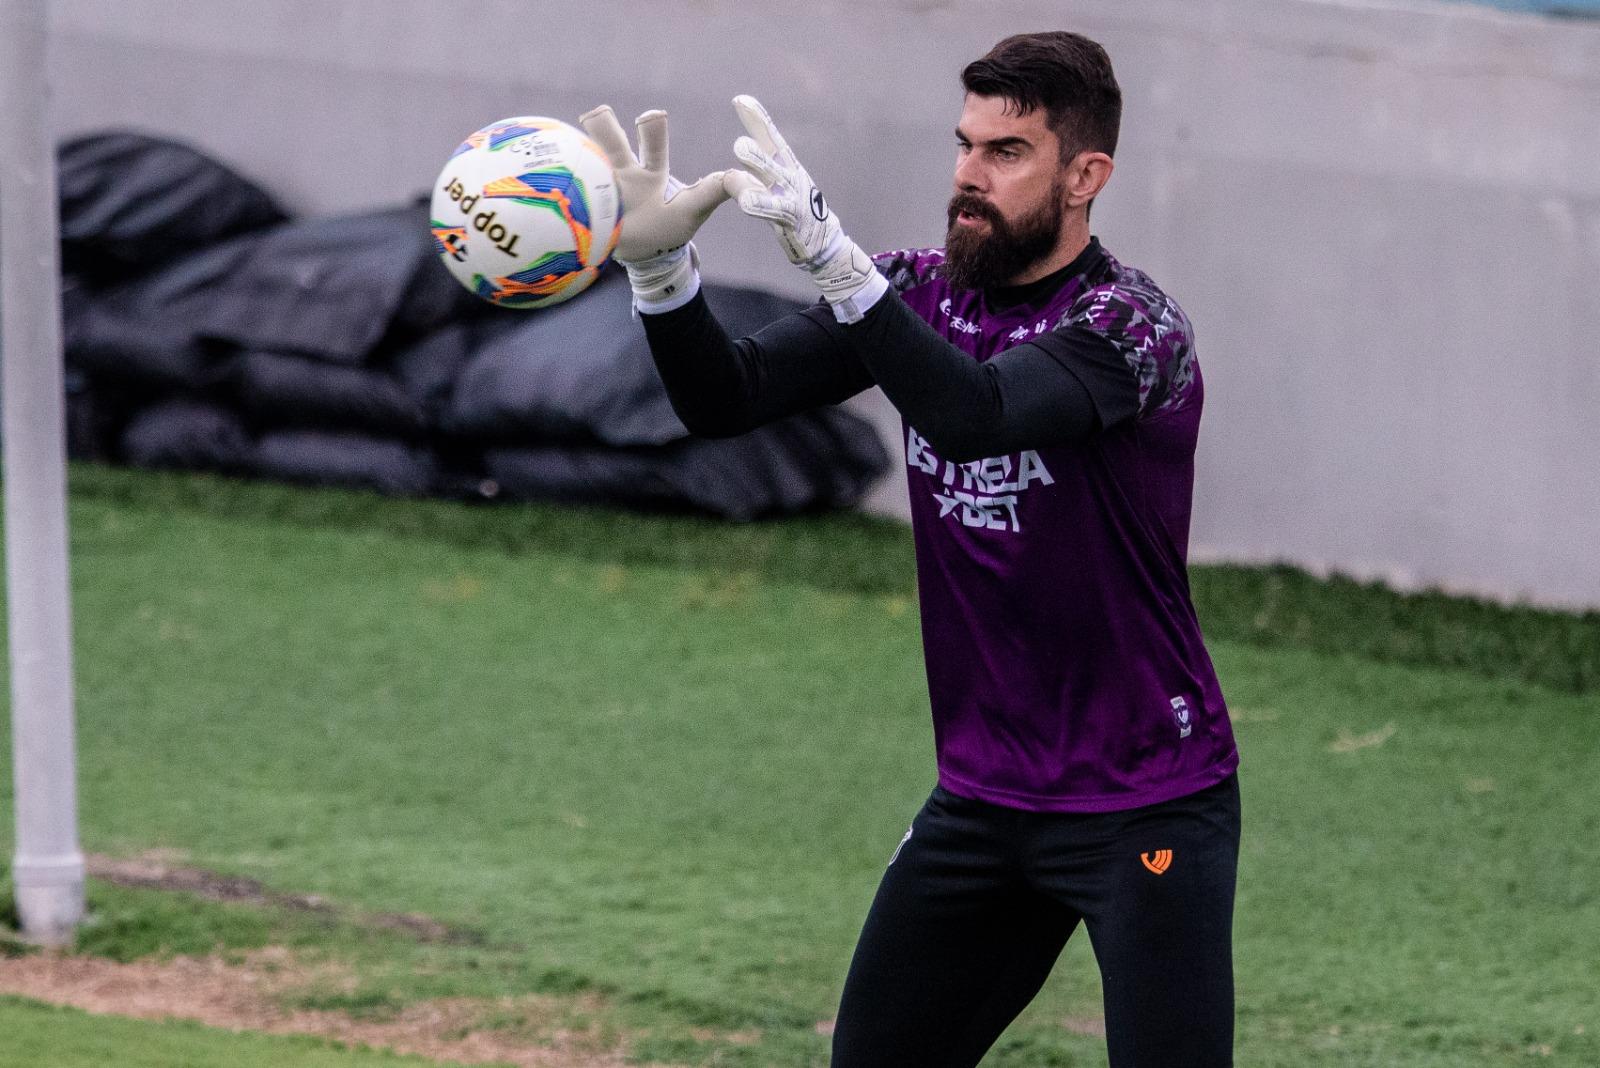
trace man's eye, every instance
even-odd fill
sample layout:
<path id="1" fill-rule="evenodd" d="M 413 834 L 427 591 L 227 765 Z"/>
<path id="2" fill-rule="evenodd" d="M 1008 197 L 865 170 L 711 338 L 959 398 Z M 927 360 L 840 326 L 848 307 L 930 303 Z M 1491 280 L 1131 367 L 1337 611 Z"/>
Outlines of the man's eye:
<path id="1" fill-rule="evenodd" d="M 994 155 L 998 158 L 1005 161 L 1010 161 L 1019 158 L 1019 154 L 1015 149 L 1002 148 L 994 150 Z"/>

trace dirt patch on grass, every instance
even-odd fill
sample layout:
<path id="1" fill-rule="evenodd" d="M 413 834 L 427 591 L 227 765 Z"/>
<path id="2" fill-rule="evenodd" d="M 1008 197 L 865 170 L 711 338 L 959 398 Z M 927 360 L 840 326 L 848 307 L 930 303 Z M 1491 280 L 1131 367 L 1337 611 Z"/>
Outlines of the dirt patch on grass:
<path id="1" fill-rule="evenodd" d="M 120 886 L 179 892 L 209 900 L 262 905 L 275 905 L 299 910 L 330 913 L 334 911 L 330 904 L 316 895 L 295 895 L 270 891 L 257 880 L 180 866 L 173 854 L 152 852 L 129 858 L 117 858 L 96 854 L 86 856 L 86 868 L 89 875 Z"/>
<path id="2" fill-rule="evenodd" d="M 434 999 L 401 1006 L 364 1001 L 358 976 L 342 963 L 308 960 L 277 946 L 241 954 L 147 958 L 124 963 L 97 957 L 50 952 L 0 956 L 0 992 L 97 1013 L 155 1020 L 184 1019 L 228 1030 L 316 1036 L 459 1064 L 507 1064 L 522 1068 L 612 1068 L 626 1064 L 630 1039 L 611 1024 L 603 996 L 596 994 Z M 193 867 L 182 852 L 153 850 L 130 857 L 87 856 L 87 874 L 116 885 L 181 894 L 212 901 L 312 913 L 340 924 L 392 932 L 419 942 L 483 946 L 483 935 L 417 913 L 365 913 L 316 895 L 280 892 L 258 881 Z M 737 1043 L 742 1035 L 714 1037 Z"/>
<path id="3" fill-rule="evenodd" d="M 257 880 L 181 865 L 181 855 L 168 851 L 152 851 L 129 858 L 116 858 L 92 853 L 86 859 L 87 874 L 115 885 L 182 893 L 208 900 L 276 907 L 322 915 L 356 926 L 395 932 L 421 942 L 476 946 L 487 943 L 482 932 L 446 924 L 426 915 L 411 913 L 361 913 L 338 906 L 319 895 L 287 893 L 271 890 Z"/>
<path id="4" fill-rule="evenodd" d="M 626 1042 L 599 1022 L 603 1005 L 593 996 L 556 997 L 533 995 L 496 999 L 452 998 L 421 1002 L 376 1019 L 331 1011 L 288 1008 L 282 996 L 318 984 L 338 983 L 342 978 L 336 965 L 304 965 L 285 950 L 271 947 L 231 962 L 215 956 L 121 963 L 90 957 L 44 953 L 0 960 L 0 992 L 95 1012 L 147 1019 L 185 1019 L 224 1029 L 318 1036 L 461 1064 L 501 1063 L 526 1068 L 614 1068 L 626 1064 Z"/>

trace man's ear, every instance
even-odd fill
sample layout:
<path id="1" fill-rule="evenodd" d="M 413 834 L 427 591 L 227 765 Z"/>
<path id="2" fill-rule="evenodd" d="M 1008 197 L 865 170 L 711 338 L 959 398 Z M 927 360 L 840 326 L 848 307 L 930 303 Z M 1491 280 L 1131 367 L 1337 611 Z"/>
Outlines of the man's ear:
<path id="1" fill-rule="evenodd" d="M 1114 169 L 1114 161 L 1107 153 L 1093 151 L 1084 151 L 1077 154 L 1068 166 L 1066 187 L 1069 207 L 1077 207 L 1092 201 L 1108 182 Z"/>

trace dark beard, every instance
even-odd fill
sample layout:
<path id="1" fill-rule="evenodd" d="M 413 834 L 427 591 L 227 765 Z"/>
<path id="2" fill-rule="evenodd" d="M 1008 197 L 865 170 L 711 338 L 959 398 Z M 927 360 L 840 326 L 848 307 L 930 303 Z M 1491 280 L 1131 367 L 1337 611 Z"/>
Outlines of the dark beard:
<path id="1" fill-rule="evenodd" d="M 947 213 L 947 233 L 942 274 L 955 288 L 973 290 L 1005 284 L 1048 256 L 1056 247 L 1064 221 L 1064 189 L 1056 184 L 1040 207 L 1013 222 L 1008 222 L 995 207 L 973 194 L 959 193 L 952 198 Z M 956 224 L 956 216 L 963 210 L 988 222 L 990 229 L 987 234 L 978 233 L 972 227 Z"/>

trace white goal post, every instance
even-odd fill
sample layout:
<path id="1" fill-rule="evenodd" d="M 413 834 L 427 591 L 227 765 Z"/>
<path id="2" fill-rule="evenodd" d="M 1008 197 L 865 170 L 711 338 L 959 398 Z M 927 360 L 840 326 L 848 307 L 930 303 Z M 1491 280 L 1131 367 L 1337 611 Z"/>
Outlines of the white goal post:
<path id="1" fill-rule="evenodd" d="M 65 445 L 57 197 L 54 148 L 49 130 L 46 58 L 47 0 L 0 0 L 0 356 L 3 409 L 0 413 L 0 447 L 3 451 L 4 511 L 16 839 L 12 874 L 23 937 L 45 944 L 67 943 L 84 914 L 84 862 L 78 841 L 75 743 L 66 521 Z"/>

